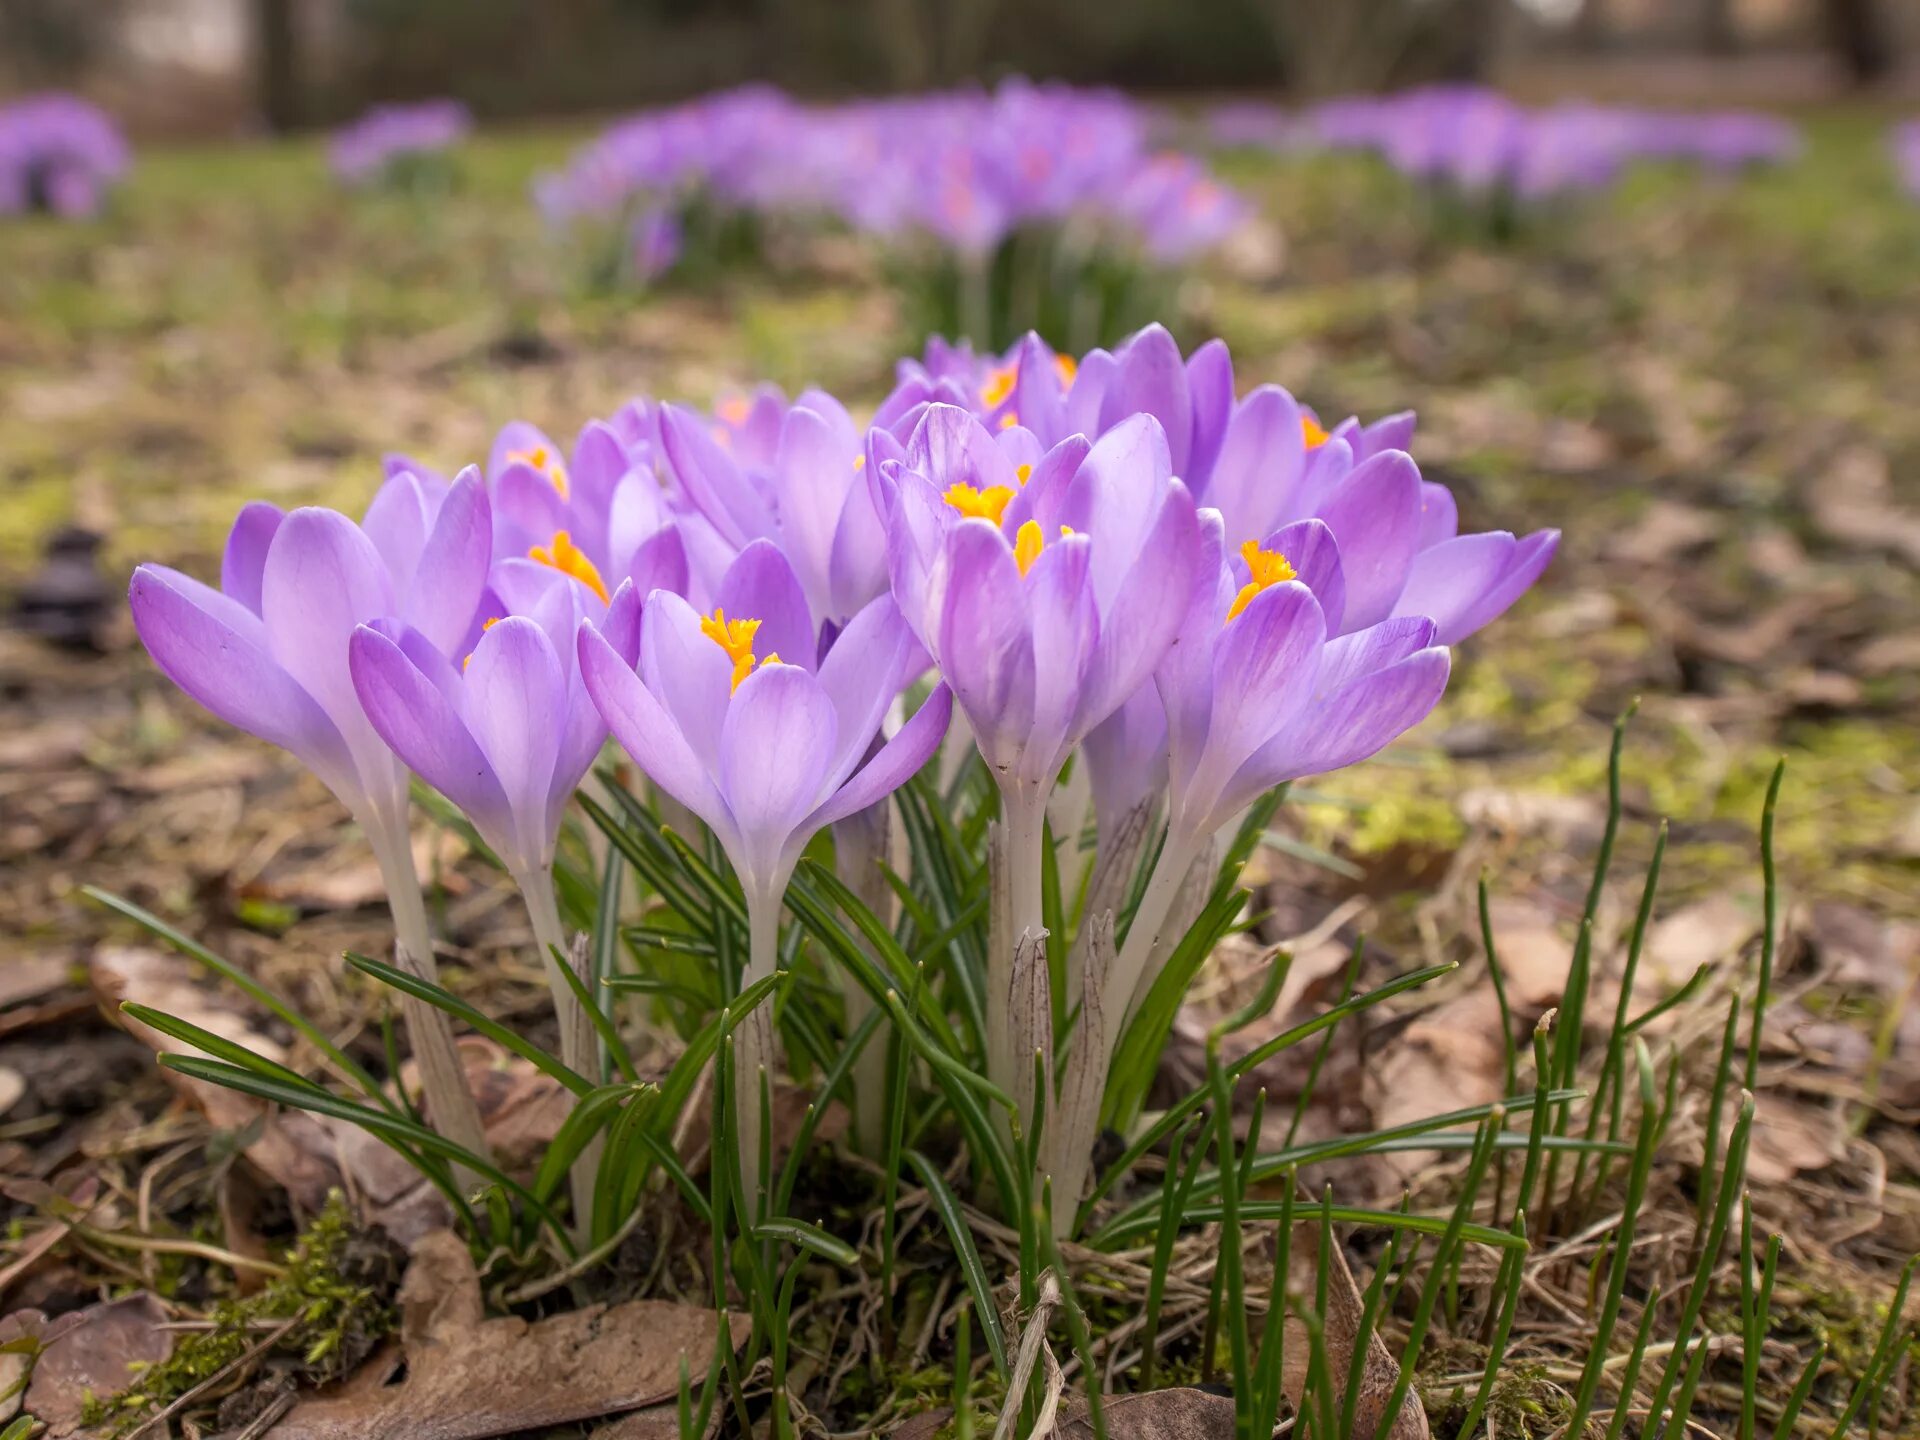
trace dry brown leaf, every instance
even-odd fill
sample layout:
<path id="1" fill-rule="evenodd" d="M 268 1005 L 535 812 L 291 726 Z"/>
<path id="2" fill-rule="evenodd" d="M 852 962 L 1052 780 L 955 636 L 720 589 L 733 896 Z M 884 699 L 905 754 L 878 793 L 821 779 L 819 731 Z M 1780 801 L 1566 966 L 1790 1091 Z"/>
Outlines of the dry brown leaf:
<path id="1" fill-rule="evenodd" d="M 1733 956 L 1756 928 L 1756 919 L 1749 907 L 1728 894 L 1720 893 L 1686 906 L 1654 922 L 1648 933 L 1635 991 L 1645 984 L 1651 999 L 1688 981 L 1701 965 L 1721 962 Z"/>
<path id="2" fill-rule="evenodd" d="M 1364 1068 L 1365 1097 L 1374 1126 L 1383 1129 L 1500 1099 L 1504 1077 L 1504 1048 L 1500 1040 L 1500 1014 L 1491 987 L 1480 986 L 1419 1016 L 1387 1044 L 1382 1055 Z M 1431 1151 L 1400 1151 L 1377 1157 L 1401 1179 L 1413 1175 L 1430 1162 Z"/>
<path id="3" fill-rule="evenodd" d="M 103 1397 L 118 1393 L 134 1382 L 140 1367 L 162 1362 L 172 1353 L 173 1332 L 160 1328 L 169 1317 L 156 1299 L 145 1293 L 90 1307 L 47 1323 L 38 1333 L 44 1348 L 34 1365 L 32 1380 L 26 1392 L 24 1410 L 47 1426 L 49 1440 L 74 1434 L 78 1429 L 88 1395 Z"/>
<path id="4" fill-rule="evenodd" d="M 67 985 L 75 969 L 70 960 L 61 956 L 37 955 L 18 958 L 0 964 L 0 1009 L 40 998 Z"/>
<path id="5" fill-rule="evenodd" d="M 1329 1374 L 1343 1379 L 1350 1371 L 1355 1344 L 1364 1343 L 1366 1349 L 1352 1433 L 1356 1438 L 1379 1435 L 1387 1403 L 1397 1383 L 1399 1366 L 1376 1332 L 1369 1331 L 1362 1341 L 1359 1331 L 1364 1319 L 1364 1302 L 1341 1247 L 1336 1243 L 1329 1250 L 1333 1263 L 1325 1285 L 1328 1302 L 1323 1331 Z M 1317 1222 L 1298 1223 L 1290 1251 L 1290 1286 L 1304 1294 L 1317 1293 L 1321 1231 Z M 1290 1314 L 1286 1320 L 1282 1383 L 1285 1394 L 1297 1410 L 1305 1390 L 1311 1343 L 1304 1326 Z M 1384 1440 L 1427 1440 L 1431 1431 L 1417 1392 L 1409 1388 L 1395 1422 L 1386 1430 Z"/>
<path id="6" fill-rule="evenodd" d="M 1748 1159 L 1748 1180 L 1768 1185 L 1780 1184 L 1801 1173 L 1820 1170 L 1844 1158 L 1847 1148 L 1838 1118 L 1829 1110 L 1800 1102 L 1774 1091 L 1764 1091 L 1756 1096 Z"/>
<path id="7" fill-rule="evenodd" d="M 595 1306 L 533 1322 L 514 1317 L 487 1318 L 471 1256 L 457 1235 L 439 1230 L 417 1245 L 399 1295 L 407 1370 L 399 1384 L 341 1398 L 306 1400 L 273 1430 L 274 1440 L 474 1440 L 590 1420 L 677 1400 L 682 1357 L 696 1386 L 704 1376 L 715 1339 L 715 1313 L 705 1308 L 654 1301 Z M 735 1345 L 743 1342 L 751 1323 L 742 1315 L 728 1319 Z"/>
<path id="8" fill-rule="evenodd" d="M 1521 1014 L 1536 1015 L 1557 1003 L 1563 992 L 1571 960 L 1571 944 L 1557 925 L 1554 912 L 1543 904 L 1523 897 L 1494 898 L 1488 906 L 1500 970 L 1511 1003 Z"/>
<path id="9" fill-rule="evenodd" d="M 1649 504 L 1636 523 L 1615 535 L 1607 547 L 1608 552 L 1619 559 L 1636 565 L 1659 566 L 1716 540 L 1725 532 L 1726 522 L 1724 515 L 1666 498 L 1656 498 Z"/>
<path id="10" fill-rule="evenodd" d="M 1235 1408 L 1232 1398 L 1192 1388 L 1178 1387 L 1135 1394 L 1117 1395 L 1105 1398 L 1102 1407 L 1105 1432 L 1110 1440 L 1228 1440 L 1235 1434 Z M 1095 1434 L 1085 1400 L 1074 1399 L 1064 1404 L 1055 1434 L 1062 1440 L 1092 1440 Z"/>

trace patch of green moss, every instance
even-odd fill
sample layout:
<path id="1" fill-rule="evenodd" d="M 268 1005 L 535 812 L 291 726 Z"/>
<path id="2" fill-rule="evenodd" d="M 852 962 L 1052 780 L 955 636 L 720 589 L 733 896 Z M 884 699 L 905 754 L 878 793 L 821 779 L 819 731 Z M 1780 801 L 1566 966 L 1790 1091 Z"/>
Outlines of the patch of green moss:
<path id="1" fill-rule="evenodd" d="M 397 1272 L 387 1246 L 370 1241 L 354 1224 L 343 1197 L 335 1191 L 324 1210 L 295 1243 L 284 1261 L 285 1271 L 260 1291 L 221 1303 L 209 1312 L 211 1329 L 181 1336 L 168 1360 L 147 1368 L 137 1383 L 115 1397 L 89 1397 L 83 1422 L 111 1436 L 124 1435 L 176 1398 L 237 1362 L 277 1325 L 288 1325 L 276 1348 L 298 1357 L 300 1377 L 316 1384 L 351 1370 L 394 1326 L 395 1314 L 387 1299 Z"/>

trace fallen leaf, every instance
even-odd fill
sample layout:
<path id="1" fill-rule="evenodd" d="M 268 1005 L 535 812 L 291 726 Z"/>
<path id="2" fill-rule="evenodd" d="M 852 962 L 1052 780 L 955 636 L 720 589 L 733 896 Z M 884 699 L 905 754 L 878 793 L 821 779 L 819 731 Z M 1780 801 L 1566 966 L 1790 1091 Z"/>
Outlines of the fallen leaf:
<path id="1" fill-rule="evenodd" d="M 1363 1072 L 1366 1102 L 1375 1127 L 1384 1129 L 1500 1099 L 1504 1077 L 1504 1048 L 1501 1042 L 1498 1004 L 1489 986 L 1479 986 L 1416 1017 Z M 1432 1151 L 1396 1151 L 1376 1157 L 1397 1177 L 1408 1178 L 1430 1163 Z"/>
<path id="2" fill-rule="evenodd" d="M 1349 1373 L 1356 1344 L 1366 1348 L 1351 1434 L 1359 1438 L 1379 1435 L 1386 1405 L 1398 1380 L 1399 1364 L 1374 1330 L 1360 1337 L 1365 1305 L 1341 1246 L 1336 1242 L 1329 1251 L 1333 1263 L 1326 1278 L 1327 1309 L 1321 1321 L 1329 1373 L 1342 1379 Z M 1310 1337 L 1298 1319 L 1289 1315 L 1285 1321 L 1285 1348 L 1282 1358 L 1284 1392 L 1297 1411 L 1305 1389 L 1311 1349 Z M 1298 1223 L 1290 1253 L 1290 1286 L 1306 1294 L 1316 1293 L 1319 1282 L 1320 1227 L 1316 1221 Z M 1418 1392 L 1409 1388 L 1394 1424 L 1386 1430 L 1385 1440 L 1427 1440 L 1431 1432 Z M 1231 1434 L 1232 1403 L 1226 1406 Z"/>
<path id="3" fill-rule="evenodd" d="M 694 1385 L 703 1379 L 715 1342 L 716 1313 L 702 1307 L 647 1300 L 586 1308 L 534 1322 L 511 1316 L 487 1318 L 471 1254 L 451 1231 L 438 1231 L 417 1245 L 399 1294 L 407 1374 L 397 1385 L 342 1398 L 308 1400 L 295 1408 L 272 1432 L 276 1440 L 474 1440 L 582 1422 L 677 1400 L 683 1356 Z M 746 1316 L 728 1317 L 734 1344 L 743 1343 L 751 1325 Z"/>
<path id="4" fill-rule="evenodd" d="M 11 1108 L 25 1095 L 27 1087 L 24 1077 L 17 1071 L 0 1065 L 0 1117 L 4 1117 Z"/>
<path id="5" fill-rule="evenodd" d="M 1757 929 L 1756 917 L 1748 907 L 1726 893 L 1720 893 L 1686 906 L 1654 922 L 1648 933 L 1636 990 L 1649 981 L 1654 996 L 1684 984 L 1703 965 L 1729 959 Z"/>
<path id="6" fill-rule="evenodd" d="M 1837 1117 L 1830 1110 L 1806 1104 L 1771 1090 L 1755 1096 L 1755 1115 L 1751 1133 L 1747 1168 L 1749 1180 L 1767 1185 L 1780 1184 L 1801 1173 L 1824 1169 L 1845 1157 L 1845 1143 Z"/>
<path id="7" fill-rule="evenodd" d="M 162 1328 L 169 1315 L 152 1295 L 144 1293 L 93 1306 L 50 1322 L 39 1332 L 43 1349 L 33 1368 L 32 1380 L 25 1395 L 24 1410 L 47 1426 L 49 1440 L 75 1434 L 88 1396 L 107 1397 L 126 1389 L 138 1376 L 139 1368 L 163 1362 L 172 1353 L 173 1333 Z"/>
<path id="8" fill-rule="evenodd" d="M 58 956 L 29 956 L 0 963 L 0 1009 L 40 998 L 67 985 L 75 968 L 68 959 Z"/>
<path id="9" fill-rule="evenodd" d="M 1723 515 L 1671 499 L 1656 498 L 1649 504 L 1636 523 L 1616 534 L 1606 548 L 1616 558 L 1632 564 L 1651 566 L 1663 565 L 1688 552 L 1708 545 L 1722 536 L 1726 523 Z"/>
<path id="10" fill-rule="evenodd" d="M 1558 926 L 1554 912 L 1539 902 L 1521 897 L 1503 897 L 1490 900 L 1489 912 L 1500 971 L 1511 1003 L 1520 1013 L 1535 1016 L 1560 1001 L 1571 962 L 1572 942 Z"/>
<path id="11" fill-rule="evenodd" d="M 1178 1387 L 1141 1393 L 1105 1397 L 1102 1407 L 1105 1435 L 1111 1440 L 1230 1440 L 1235 1433 L 1235 1407 L 1232 1398 L 1189 1387 Z M 1074 1398 L 1064 1404 L 1055 1434 L 1062 1440 L 1093 1440 L 1095 1433 L 1086 1401 Z"/>

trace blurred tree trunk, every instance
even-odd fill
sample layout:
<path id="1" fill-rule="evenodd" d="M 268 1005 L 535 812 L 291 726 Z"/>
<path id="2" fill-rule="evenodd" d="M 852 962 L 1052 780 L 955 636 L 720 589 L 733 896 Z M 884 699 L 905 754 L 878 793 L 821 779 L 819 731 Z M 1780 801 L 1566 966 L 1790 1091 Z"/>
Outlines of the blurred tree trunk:
<path id="1" fill-rule="evenodd" d="M 1733 53 L 1738 47 L 1737 29 L 1734 18 L 1732 0 L 1701 0 L 1700 13 L 1700 27 L 1701 41 L 1709 53 L 1723 55 Z"/>
<path id="2" fill-rule="evenodd" d="M 1895 42 L 1875 0 L 1824 0 L 1823 14 L 1830 41 L 1854 81 L 1862 85 L 1882 78 L 1894 69 L 1897 58 Z"/>
<path id="3" fill-rule="evenodd" d="M 1410 80 L 1477 80 L 1490 70 L 1508 0 L 1338 0 L 1268 0 L 1265 10 L 1287 87 L 1316 95 L 1369 90 Z"/>
<path id="4" fill-rule="evenodd" d="M 1576 17 L 1574 27 L 1574 36 L 1577 47 L 1585 52 L 1603 49 L 1606 45 L 1610 35 L 1608 0 L 1584 0 Z"/>
<path id="5" fill-rule="evenodd" d="M 302 110 L 299 81 L 297 28 L 293 12 L 293 0 L 254 0 L 256 58 L 258 67 L 259 102 L 269 128 L 278 133 L 292 130 L 302 122 Z"/>

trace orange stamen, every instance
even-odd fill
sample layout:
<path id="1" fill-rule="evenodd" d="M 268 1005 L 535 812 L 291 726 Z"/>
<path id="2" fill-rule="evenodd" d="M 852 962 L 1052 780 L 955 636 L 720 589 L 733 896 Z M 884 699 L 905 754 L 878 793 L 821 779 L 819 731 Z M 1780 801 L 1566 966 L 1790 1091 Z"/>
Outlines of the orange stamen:
<path id="1" fill-rule="evenodd" d="M 1241 554 L 1248 566 L 1251 579 L 1237 594 L 1226 617 L 1230 623 L 1265 589 L 1294 579 L 1297 573 L 1285 556 L 1276 551 L 1265 551 L 1257 542 L 1249 540 L 1241 546 Z"/>
<path id="2" fill-rule="evenodd" d="M 555 569 L 586 586 L 604 603 L 610 603 L 609 591 L 593 562 L 573 544 L 568 530 L 556 531 L 549 546 L 533 546 L 528 553 L 530 558 L 539 563 Z"/>

